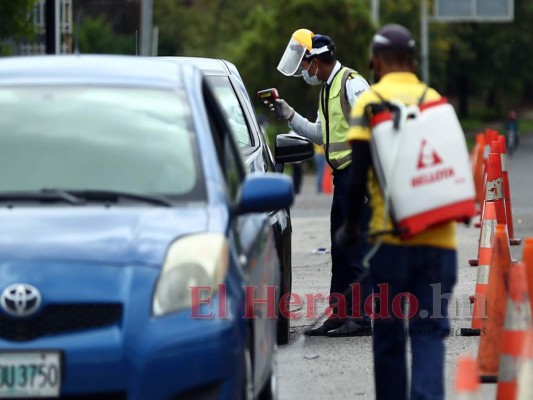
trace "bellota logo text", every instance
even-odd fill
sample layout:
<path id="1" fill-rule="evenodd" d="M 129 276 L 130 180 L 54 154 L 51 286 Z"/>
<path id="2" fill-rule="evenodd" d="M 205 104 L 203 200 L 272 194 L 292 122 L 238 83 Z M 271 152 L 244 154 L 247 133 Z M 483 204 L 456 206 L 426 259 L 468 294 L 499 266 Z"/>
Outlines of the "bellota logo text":
<path id="1" fill-rule="evenodd" d="M 442 160 L 435 150 L 427 146 L 427 141 L 424 139 L 421 143 L 421 147 L 419 153 L 417 169 L 421 169 L 431 167 L 442 163 Z"/>
<path id="2" fill-rule="evenodd" d="M 255 319 L 259 315 L 264 318 L 277 318 L 280 314 L 287 318 L 294 319 L 299 319 L 303 317 L 313 319 L 321 315 L 317 310 L 317 303 L 326 301 L 328 305 L 324 312 L 327 317 L 338 318 L 361 318 L 363 313 L 373 319 L 392 318 L 410 319 L 414 317 L 429 318 L 442 318 L 447 314 L 445 310 L 452 297 L 450 293 L 442 293 L 440 284 L 431 284 L 432 302 L 431 310 L 420 310 L 418 299 L 413 294 L 406 292 L 400 293 L 391 298 L 388 283 L 377 284 L 377 290 L 363 299 L 360 284 L 352 284 L 350 294 L 333 293 L 327 296 L 320 293 L 308 293 L 302 296 L 296 293 L 287 293 L 279 299 L 277 286 L 267 286 L 260 289 L 252 286 L 244 286 L 245 302 L 241 317 Z M 191 309 L 190 318 L 199 319 L 228 318 L 226 284 L 218 284 L 216 290 L 209 286 L 191 286 Z M 478 309 L 478 318 L 485 316 L 485 298 L 482 296 L 476 299 L 480 305 Z M 465 308 L 470 314 L 470 298 L 465 300 Z M 456 311 L 462 308 L 455 306 Z M 350 308 L 351 312 L 346 311 Z"/>
<path id="3" fill-rule="evenodd" d="M 444 168 L 439 170 L 414 177 L 411 182 L 413 187 L 437 182 L 442 180 L 451 178 L 455 176 L 455 171 L 452 166 L 447 168 Z"/>
<path id="4" fill-rule="evenodd" d="M 434 183 L 442 180 L 451 178 L 455 176 L 455 170 L 451 167 L 444 167 L 431 172 L 427 172 L 414 177 L 411 180 L 412 187 Z M 426 140 L 422 140 L 418 158 L 417 170 L 424 169 L 442 164 L 442 159 L 433 148 L 429 147 Z"/>

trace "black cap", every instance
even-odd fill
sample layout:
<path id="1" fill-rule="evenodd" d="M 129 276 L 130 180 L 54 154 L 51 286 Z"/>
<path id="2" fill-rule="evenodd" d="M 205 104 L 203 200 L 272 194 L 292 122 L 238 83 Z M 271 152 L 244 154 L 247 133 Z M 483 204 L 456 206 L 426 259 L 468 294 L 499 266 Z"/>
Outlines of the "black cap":
<path id="1" fill-rule="evenodd" d="M 324 46 L 328 46 L 328 49 L 331 51 L 335 49 L 335 46 L 331 38 L 327 35 L 315 34 L 312 39 L 312 47 L 315 48 L 320 48 Z"/>
<path id="2" fill-rule="evenodd" d="M 415 54 L 415 42 L 409 30 L 403 26 L 396 24 L 388 24 L 379 30 L 374 36 L 372 40 L 372 54 L 378 54 L 383 50 L 398 50 L 407 52 L 413 55 Z"/>
<path id="3" fill-rule="evenodd" d="M 305 57 L 307 59 L 314 57 L 320 56 L 320 54 L 328 53 L 329 54 L 333 52 L 336 48 L 334 43 L 330 37 L 326 35 L 316 34 L 312 37 L 312 49 L 319 49 L 326 46 L 327 50 L 321 53 L 315 54 L 311 54 L 307 50 Z"/>

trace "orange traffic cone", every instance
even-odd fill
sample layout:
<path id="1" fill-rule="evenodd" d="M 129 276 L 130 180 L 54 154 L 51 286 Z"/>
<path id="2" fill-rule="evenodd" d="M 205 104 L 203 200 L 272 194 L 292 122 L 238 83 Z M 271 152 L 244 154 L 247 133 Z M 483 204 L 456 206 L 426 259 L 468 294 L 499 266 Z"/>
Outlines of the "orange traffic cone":
<path id="1" fill-rule="evenodd" d="M 521 245 L 521 239 L 515 237 L 514 232 L 514 226 L 512 214 L 512 210 L 510 189 L 509 176 L 507 164 L 507 155 L 506 144 L 504 135 L 499 135 L 498 140 L 500 144 L 499 149 L 500 150 L 502 173 L 503 192 L 504 196 L 508 231 L 510 243 L 512 245 Z"/>
<path id="2" fill-rule="evenodd" d="M 491 130 L 487 128 L 485 131 L 484 136 L 485 143 L 483 155 L 483 171 L 482 180 L 483 190 L 482 192 L 484 196 L 486 195 L 486 190 L 488 170 L 488 162 L 489 155 L 492 151 L 491 148 L 491 144 L 494 139 L 497 139 L 497 131 L 495 136 L 495 131 Z M 473 225 L 477 228 L 481 227 L 485 196 L 482 202 L 480 203 L 481 217 L 479 221 Z"/>
<path id="3" fill-rule="evenodd" d="M 493 382 L 497 382 L 497 377 L 499 366 L 499 356 L 501 352 L 502 342 L 502 334 L 504 325 L 505 311 L 506 303 L 501 299 L 506 299 L 509 285 L 509 276 L 511 264 L 511 259 L 506 227 L 504 224 L 498 224 L 495 229 L 493 252 L 490 269 L 486 303 L 486 315 L 482 317 L 482 325 L 477 360 L 481 381 L 486 383 Z"/>
<path id="4" fill-rule="evenodd" d="M 498 223 L 506 225 L 507 220 L 505 210 L 505 204 L 503 192 L 500 154 L 492 151 L 489 155 L 488 164 L 487 182 L 486 197 L 486 201 L 494 201 L 496 208 L 496 216 Z M 499 142 L 493 142 L 493 144 L 496 148 L 499 147 Z"/>
<path id="5" fill-rule="evenodd" d="M 499 154 L 490 152 L 487 164 L 487 176 L 485 184 L 485 198 L 482 209 L 481 220 L 482 222 L 484 219 L 485 209 L 487 202 L 493 202 L 495 206 L 497 223 L 506 224 L 505 209 L 504 199 L 503 198 L 500 159 Z M 476 258 L 469 260 L 470 266 L 477 266 L 479 262 Z M 481 231 L 480 233 L 480 237 L 479 241 L 481 241 Z"/>
<path id="6" fill-rule="evenodd" d="M 527 333 L 522 352 L 522 355 L 519 363 L 517 395 L 515 400 L 529 400 L 533 399 L 533 329 L 530 329 Z"/>
<path id="7" fill-rule="evenodd" d="M 331 169 L 332 168 L 328 165 L 327 164 L 323 174 L 322 181 L 322 192 L 326 194 L 331 194 L 333 191 L 333 178 Z"/>
<path id="8" fill-rule="evenodd" d="M 525 265 L 520 262 L 511 267 L 510 280 L 510 291 L 507 300 L 505 322 L 502 343 L 502 351 L 500 357 L 498 380 L 497 399 L 501 400 L 514 399 L 516 395 L 518 362 L 522 352 L 526 337 L 526 333 L 530 329 L 532 324 Z"/>
<path id="9" fill-rule="evenodd" d="M 529 290 L 530 299 L 530 303 L 532 308 L 532 315 L 533 313 L 533 237 L 529 237 L 525 239 L 523 251 L 522 259 L 526 267 L 526 271 Z"/>
<path id="10" fill-rule="evenodd" d="M 458 358 L 455 378 L 455 391 L 457 400 L 471 400 L 478 399 L 480 386 L 478 376 L 475 359 L 470 356 L 461 356 Z"/>
<path id="11" fill-rule="evenodd" d="M 489 155 L 492 151 L 491 146 L 493 141 L 497 140 L 498 134 L 498 132 L 493 130 L 487 129 L 485 131 L 485 152 L 484 156 L 485 164 L 485 176 L 487 172 L 487 167 Z"/>
<path id="12" fill-rule="evenodd" d="M 474 180 L 476 195 L 476 200 L 478 204 L 479 209 L 481 209 L 484 199 L 484 170 L 485 136 L 482 134 L 476 134 L 476 151 L 474 161 L 473 170 Z"/>
<path id="13" fill-rule="evenodd" d="M 485 210 L 485 217 L 483 221 L 479 246 L 479 263 L 475 262 L 478 266 L 476 287 L 475 288 L 475 294 L 472 299 L 474 303 L 471 324 L 471 328 L 465 328 L 461 329 L 461 336 L 479 336 L 482 328 L 482 318 L 485 314 L 485 307 L 489 281 L 489 275 L 493 249 L 493 242 L 496 225 L 496 219 L 495 206 L 493 202 L 487 202 Z"/>

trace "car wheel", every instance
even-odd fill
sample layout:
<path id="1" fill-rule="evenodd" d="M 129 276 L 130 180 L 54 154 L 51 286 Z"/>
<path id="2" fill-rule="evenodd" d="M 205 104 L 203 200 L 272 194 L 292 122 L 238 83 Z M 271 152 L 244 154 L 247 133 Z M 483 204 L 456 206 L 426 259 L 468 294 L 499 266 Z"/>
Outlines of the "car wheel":
<path id="1" fill-rule="evenodd" d="M 251 337 L 249 337 L 246 348 L 244 354 L 244 364 L 243 389 L 243 393 L 242 400 L 254 400 L 254 387 L 253 366 L 252 353 L 251 348 L 253 341 Z"/>
<path id="2" fill-rule="evenodd" d="M 277 345 L 283 345 L 288 344 L 290 339 L 290 318 L 288 318 L 288 315 L 283 315 L 280 311 L 279 313 L 277 327 Z M 291 284 L 292 274 L 290 271 L 288 278 L 288 282 L 286 282 L 285 276 L 281 286 L 283 289 L 280 295 L 280 299 L 286 294 L 291 292 Z"/>

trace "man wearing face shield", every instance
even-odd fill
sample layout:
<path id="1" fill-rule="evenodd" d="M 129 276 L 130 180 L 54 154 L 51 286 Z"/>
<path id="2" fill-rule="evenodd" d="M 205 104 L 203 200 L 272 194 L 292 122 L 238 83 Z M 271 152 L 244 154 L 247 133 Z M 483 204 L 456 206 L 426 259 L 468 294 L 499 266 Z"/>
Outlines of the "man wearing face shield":
<path id="1" fill-rule="evenodd" d="M 370 285 L 365 282 L 352 291 L 350 285 L 358 280 L 364 270 L 362 260 L 367 250 L 366 244 L 362 241 L 356 246 L 349 250 L 337 246 L 332 237 L 347 218 L 347 198 L 349 183 L 349 166 L 351 162 L 351 149 L 347 142 L 348 122 L 350 111 L 359 95 L 369 88 L 367 81 L 353 69 L 343 66 L 334 57 L 335 46 L 329 36 L 316 34 L 306 29 L 300 29 L 294 32 L 277 68 L 282 73 L 287 76 L 302 77 L 308 85 L 323 85 L 319 97 L 317 119 L 312 123 L 298 113 L 282 99 L 276 100 L 281 108 L 282 117 L 288 121 L 291 128 L 297 133 L 324 147 L 326 159 L 333 173 L 333 195 L 330 219 L 332 269 L 329 304 L 333 313 L 321 326 L 305 331 L 306 336 L 350 336 L 369 335 L 371 331 L 370 320 L 364 311 L 364 301 L 369 292 Z M 362 214 L 369 217 L 370 213 L 365 203 L 362 207 Z M 358 297 L 352 303 L 352 292 Z"/>

